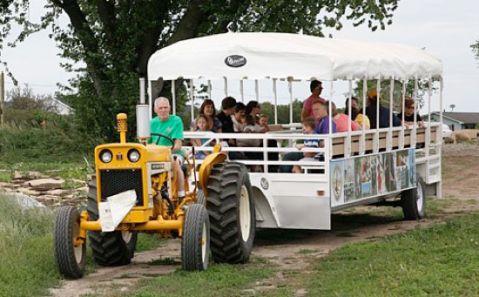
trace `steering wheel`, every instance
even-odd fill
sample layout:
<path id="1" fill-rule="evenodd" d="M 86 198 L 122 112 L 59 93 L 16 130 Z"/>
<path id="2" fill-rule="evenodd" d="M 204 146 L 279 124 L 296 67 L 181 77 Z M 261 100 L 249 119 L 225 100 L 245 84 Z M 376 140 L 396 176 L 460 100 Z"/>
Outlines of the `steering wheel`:
<path id="1" fill-rule="evenodd" d="M 171 148 L 175 147 L 174 146 L 174 140 L 171 138 L 163 134 L 157 133 L 151 133 L 152 136 L 158 136 L 158 138 L 155 144 L 158 145 L 159 142 L 162 137 L 166 139 L 171 142 Z"/>

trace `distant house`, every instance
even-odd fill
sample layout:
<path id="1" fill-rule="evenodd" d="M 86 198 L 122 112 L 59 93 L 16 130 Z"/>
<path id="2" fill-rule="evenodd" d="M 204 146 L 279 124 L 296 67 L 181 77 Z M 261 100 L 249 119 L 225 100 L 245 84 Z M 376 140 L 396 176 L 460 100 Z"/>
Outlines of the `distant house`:
<path id="1" fill-rule="evenodd" d="M 443 112 L 443 123 L 449 126 L 452 131 L 467 129 L 475 129 L 479 123 L 479 112 Z M 440 120 L 440 112 L 431 112 L 431 120 L 437 122 Z"/>
<path id="2" fill-rule="evenodd" d="M 70 106 L 59 100 L 54 98 L 46 98 L 44 101 L 45 105 L 47 105 L 49 110 L 61 115 L 68 115 L 73 113 L 73 109 Z"/>

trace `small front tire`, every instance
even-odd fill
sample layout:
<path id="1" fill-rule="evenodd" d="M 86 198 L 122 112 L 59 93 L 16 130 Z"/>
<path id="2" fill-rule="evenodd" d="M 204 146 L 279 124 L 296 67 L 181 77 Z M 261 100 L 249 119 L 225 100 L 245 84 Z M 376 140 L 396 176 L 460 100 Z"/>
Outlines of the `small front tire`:
<path id="1" fill-rule="evenodd" d="M 181 247 L 182 261 L 182 266 L 183 270 L 192 271 L 202 271 L 208 269 L 209 259 L 210 233 L 210 224 L 207 210 L 202 204 L 192 204 L 187 207 L 184 221 L 182 243 Z"/>
<path id="2" fill-rule="evenodd" d="M 57 266 L 60 273 L 67 278 L 72 279 L 77 279 L 82 277 L 84 272 L 86 257 L 86 238 L 84 238 L 82 243 L 78 238 L 80 229 L 80 216 L 78 210 L 72 206 L 64 206 L 59 209 L 55 220 L 53 237 L 54 241 L 54 255 Z"/>

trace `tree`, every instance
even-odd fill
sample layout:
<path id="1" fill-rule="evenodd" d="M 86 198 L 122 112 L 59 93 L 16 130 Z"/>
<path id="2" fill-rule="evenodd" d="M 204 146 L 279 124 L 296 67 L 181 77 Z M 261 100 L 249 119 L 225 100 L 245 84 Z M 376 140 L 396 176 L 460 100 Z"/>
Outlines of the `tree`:
<path id="1" fill-rule="evenodd" d="M 470 46 L 477 59 L 479 60 L 479 40 L 477 40 L 475 44 L 473 44 Z"/>
<path id="2" fill-rule="evenodd" d="M 5 0 L 0 5 L 0 23 L 2 27 L 0 37 L 0 51 L 10 31 L 10 23 L 15 22 L 23 26 L 23 30 L 11 46 L 24 40 L 28 35 L 47 28 L 51 29 L 51 36 L 57 43 L 61 51 L 61 56 L 69 61 L 62 65 L 66 70 L 77 72 L 78 76 L 64 89 L 78 89 L 77 93 L 70 98 L 77 115 L 89 132 L 103 135 L 110 140 L 116 134 L 113 119 L 116 113 L 122 111 L 134 116 L 138 93 L 138 78 L 146 76 L 148 59 L 156 50 L 184 39 L 225 32 L 256 31 L 302 32 L 306 34 L 321 36 L 324 28 L 341 29 L 343 18 L 353 21 L 354 26 L 365 24 L 374 31 L 392 23 L 392 13 L 397 7 L 399 0 L 362 1 L 332 0 L 311 1 L 307 0 L 288 1 L 242 0 L 221 1 L 217 0 L 164 0 L 160 1 L 146 0 L 129 1 L 111 0 L 48 0 L 41 23 L 37 24 L 31 23 L 28 18 L 29 0 Z M 59 25 L 58 18 L 62 15 L 68 16 L 70 23 L 66 28 Z M 159 83 L 163 86 L 157 93 L 168 93 L 170 89 L 168 84 Z M 175 85 L 180 88 L 184 85 L 180 82 Z"/>
<path id="3" fill-rule="evenodd" d="M 453 111 L 456 106 L 455 104 L 451 104 L 449 107 L 451 108 L 451 112 L 453 112 Z"/>

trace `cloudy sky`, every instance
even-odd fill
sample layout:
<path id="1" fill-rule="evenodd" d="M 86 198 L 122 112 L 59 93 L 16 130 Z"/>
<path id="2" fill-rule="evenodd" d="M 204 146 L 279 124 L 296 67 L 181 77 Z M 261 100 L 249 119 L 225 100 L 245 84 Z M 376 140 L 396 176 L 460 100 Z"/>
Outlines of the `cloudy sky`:
<path id="1" fill-rule="evenodd" d="M 479 38 L 479 18 L 476 14 L 479 10 L 479 0 L 402 0 L 393 18 L 393 25 L 387 27 L 385 31 L 372 32 L 365 26 L 355 27 L 345 22 L 342 31 L 329 31 L 325 34 L 332 33 L 334 37 L 347 39 L 401 43 L 421 48 L 425 47 L 428 52 L 441 58 L 444 64 L 444 78 L 445 82 L 444 99 L 444 107 L 448 110 L 451 103 L 456 105 L 455 111 L 479 111 L 479 104 L 476 98 L 479 94 L 479 65 L 469 46 Z M 47 32 L 34 34 L 14 49 L 5 49 L 2 53 L 2 59 L 8 62 L 10 69 L 21 84 L 27 83 L 33 88 L 35 93 L 53 93 L 57 90 L 56 83 L 66 83 L 71 74 L 64 72 L 59 65 L 58 51 L 53 40 L 48 39 Z M 41 14 L 44 1 L 34 1 L 30 11 L 30 18 L 35 21 Z M 309 95 L 307 83 L 295 89 L 294 97 L 305 98 Z M 346 89 L 339 88 L 333 98 L 341 107 Z M 280 102 L 287 102 L 288 98 L 286 88 L 281 88 Z M 221 98 L 221 86 L 217 85 L 212 96 Z M 7 90 L 14 86 L 7 78 Z M 433 102 L 432 110 L 437 110 L 439 105 Z M 250 94 L 254 92 L 251 86 L 245 91 Z M 324 94 L 329 94 L 326 88 Z M 269 93 L 265 98 L 271 98 Z"/>

